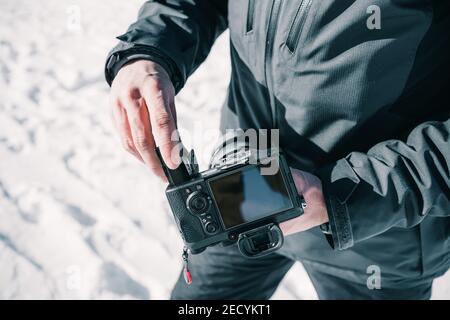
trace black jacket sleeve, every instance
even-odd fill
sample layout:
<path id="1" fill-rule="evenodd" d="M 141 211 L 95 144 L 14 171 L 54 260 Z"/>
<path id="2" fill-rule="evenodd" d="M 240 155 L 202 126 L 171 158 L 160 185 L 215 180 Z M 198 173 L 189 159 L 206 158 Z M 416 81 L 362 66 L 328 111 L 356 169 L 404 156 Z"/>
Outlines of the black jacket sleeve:
<path id="1" fill-rule="evenodd" d="M 340 249 L 349 248 L 355 243 L 377 235 L 395 226 L 409 228 L 418 224 L 427 216 L 450 217 L 450 119 L 444 122 L 427 122 L 420 125 L 411 132 L 405 142 L 398 140 L 390 140 L 377 144 L 366 153 L 355 152 L 331 165 L 321 169 L 317 172 L 323 183 L 324 193 L 326 198 L 332 236 L 335 248 Z"/>
<path id="2" fill-rule="evenodd" d="M 109 53 L 105 68 L 105 75 L 107 82 L 111 84 L 120 67 L 131 60 L 140 59 L 146 59 L 155 61 L 164 67 L 171 77 L 177 92 L 181 89 L 187 79 L 204 60 L 207 56 L 215 40 L 227 27 L 227 0 L 154 0 L 145 2 L 139 12 L 137 21 L 131 25 L 126 33 L 117 38 L 122 41 Z"/>

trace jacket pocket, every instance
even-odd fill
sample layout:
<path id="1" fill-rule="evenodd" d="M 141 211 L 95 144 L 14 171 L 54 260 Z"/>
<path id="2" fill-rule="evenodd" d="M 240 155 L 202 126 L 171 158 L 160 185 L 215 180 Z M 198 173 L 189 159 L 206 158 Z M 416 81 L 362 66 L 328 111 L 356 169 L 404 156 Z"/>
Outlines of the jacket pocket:
<path id="1" fill-rule="evenodd" d="M 297 10 L 293 21 L 288 34 L 286 42 L 286 46 L 291 53 L 294 53 L 298 45 L 299 40 L 309 11 L 312 4 L 312 0 L 302 0 Z"/>
<path id="2" fill-rule="evenodd" d="M 252 30 L 253 32 L 254 24 L 254 18 L 255 4 L 255 0 L 249 0 L 248 3 L 247 9 L 246 26 L 245 33 L 250 33 Z"/>

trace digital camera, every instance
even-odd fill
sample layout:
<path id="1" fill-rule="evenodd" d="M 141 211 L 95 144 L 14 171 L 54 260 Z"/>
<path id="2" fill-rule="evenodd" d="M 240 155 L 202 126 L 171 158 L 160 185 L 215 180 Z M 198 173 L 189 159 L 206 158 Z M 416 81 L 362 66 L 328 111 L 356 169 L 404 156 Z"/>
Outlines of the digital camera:
<path id="1" fill-rule="evenodd" d="M 299 195 L 284 156 L 279 152 L 266 152 L 264 157 L 260 157 L 261 152 L 253 152 L 249 150 L 229 156 L 218 165 L 203 172 L 198 172 L 193 151 L 189 154 L 188 159 L 184 158 L 179 167 L 171 171 L 164 163 L 158 149 L 157 153 L 169 182 L 166 192 L 166 196 L 187 249 L 194 254 L 200 253 L 208 247 L 220 243 L 227 245 L 237 243 L 242 254 L 248 257 L 258 257 L 269 253 L 281 247 L 283 243 L 283 235 L 277 224 L 301 215 L 305 206 L 303 197 Z"/>

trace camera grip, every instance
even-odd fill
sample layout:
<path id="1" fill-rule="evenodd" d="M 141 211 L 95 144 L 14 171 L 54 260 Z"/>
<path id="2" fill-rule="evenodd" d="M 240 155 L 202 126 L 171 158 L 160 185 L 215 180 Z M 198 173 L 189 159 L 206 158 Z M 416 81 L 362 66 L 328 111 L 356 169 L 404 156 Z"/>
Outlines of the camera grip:
<path id="1" fill-rule="evenodd" d="M 186 203 L 182 196 L 179 192 L 168 192 L 166 194 L 178 227 L 186 243 L 192 243 L 197 242 L 204 239 L 205 235 L 200 220 L 195 216 L 190 213 L 186 207 Z"/>

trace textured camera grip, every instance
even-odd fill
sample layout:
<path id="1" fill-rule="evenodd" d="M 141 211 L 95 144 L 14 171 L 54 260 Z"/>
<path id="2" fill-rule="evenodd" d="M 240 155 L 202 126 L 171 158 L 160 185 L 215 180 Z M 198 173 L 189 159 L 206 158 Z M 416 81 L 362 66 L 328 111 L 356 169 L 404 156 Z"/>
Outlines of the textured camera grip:
<path id="1" fill-rule="evenodd" d="M 178 191 L 166 193 L 173 213 L 178 226 L 181 231 L 184 238 L 185 242 L 190 243 L 197 242 L 205 238 L 203 229 L 201 223 L 198 218 L 194 216 L 190 213 L 186 207 L 186 203 L 182 196 Z"/>

